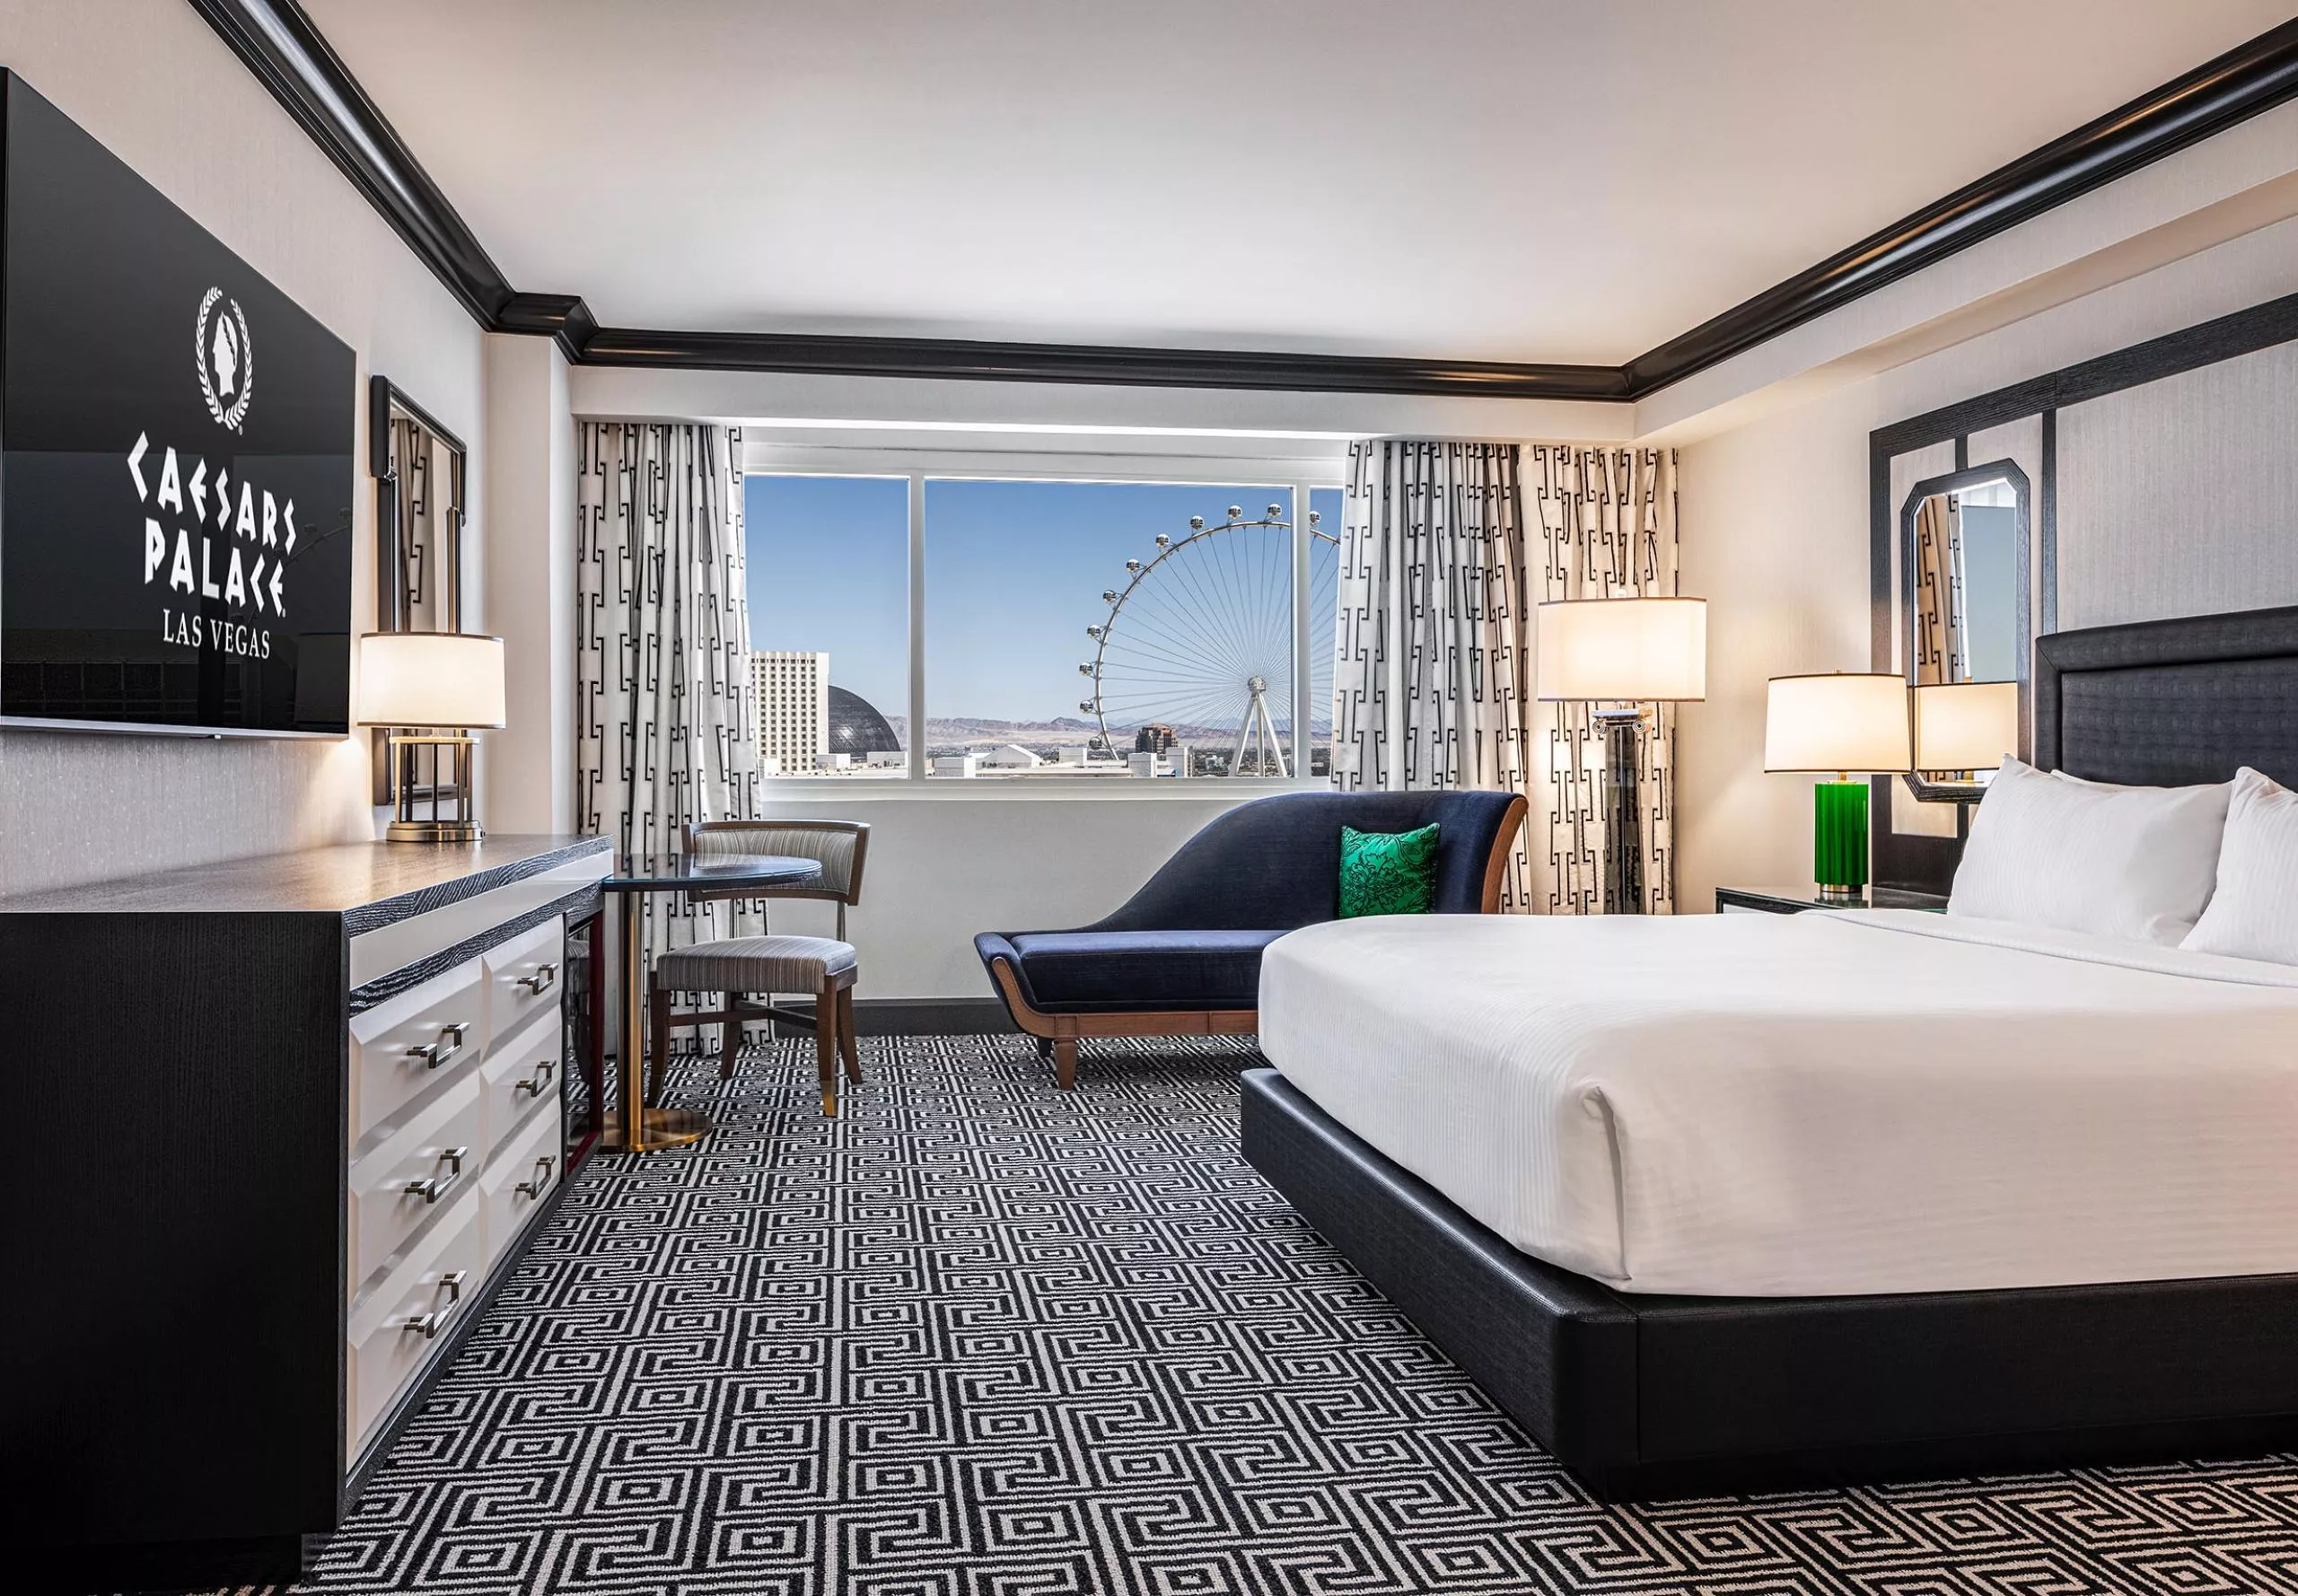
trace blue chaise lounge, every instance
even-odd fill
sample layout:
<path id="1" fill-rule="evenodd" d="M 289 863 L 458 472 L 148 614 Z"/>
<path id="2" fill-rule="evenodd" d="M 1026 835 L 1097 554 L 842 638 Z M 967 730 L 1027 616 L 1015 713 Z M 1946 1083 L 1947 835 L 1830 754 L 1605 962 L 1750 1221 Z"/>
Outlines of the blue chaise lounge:
<path id="1" fill-rule="evenodd" d="M 1246 803 L 1218 817 L 1192 837 L 1122 907 L 1099 922 L 1074 930 L 980 934 L 977 951 L 1013 1019 L 1053 1059 L 1061 1087 L 1073 1087 L 1080 1037 L 1254 1033 L 1260 958 L 1264 947 L 1288 931 L 1338 917 L 1341 829 L 1395 833 L 1439 825 L 1434 912 L 1495 913 L 1505 861 L 1528 810 L 1523 796 L 1507 793 L 1447 790 L 1409 793 L 1282 794 Z"/>

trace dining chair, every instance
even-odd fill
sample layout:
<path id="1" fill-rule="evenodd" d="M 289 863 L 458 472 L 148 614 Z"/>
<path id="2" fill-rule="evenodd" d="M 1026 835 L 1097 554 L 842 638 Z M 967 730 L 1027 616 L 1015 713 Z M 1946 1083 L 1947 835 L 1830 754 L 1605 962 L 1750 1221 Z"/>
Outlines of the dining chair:
<path id="1" fill-rule="evenodd" d="M 693 892 L 696 900 L 791 898 L 833 901 L 837 907 L 837 938 L 773 934 L 768 909 L 767 934 L 698 943 L 659 956 L 649 979 L 649 1000 L 654 1040 L 652 1067 L 656 1092 L 673 1031 L 715 1022 L 721 1025 L 720 1075 L 731 1076 L 747 1021 L 759 1020 L 807 1029 L 814 1032 L 824 1113 L 837 1114 L 838 1062 L 850 1083 L 863 1080 L 854 1030 L 852 990 L 859 970 L 856 951 L 845 939 L 847 908 L 859 901 L 870 829 L 864 822 L 810 820 L 706 822 L 686 828 L 686 850 L 694 855 L 777 855 L 811 858 L 821 866 L 819 878 L 797 886 Z M 672 1005 L 676 995 L 719 994 L 721 1007 L 680 1011 Z M 776 1004 L 776 995 L 804 993 L 813 997 L 811 1013 Z"/>

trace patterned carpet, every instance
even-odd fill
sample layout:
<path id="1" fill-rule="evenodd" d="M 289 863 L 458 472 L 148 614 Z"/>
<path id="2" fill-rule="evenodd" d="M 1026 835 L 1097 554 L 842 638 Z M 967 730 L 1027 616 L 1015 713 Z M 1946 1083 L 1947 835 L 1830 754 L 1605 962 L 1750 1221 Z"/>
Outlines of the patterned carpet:
<path id="1" fill-rule="evenodd" d="M 1063 1095 L 1019 1038 L 865 1040 L 869 1081 L 832 1123 L 815 1106 L 810 1043 L 753 1050 L 732 1083 L 689 1064 L 673 1094 L 716 1113 L 724 1130 L 698 1149 L 589 1165 L 531 1257 L 372 1485 L 308 1588 L 334 1592 L 865 1593 L 873 1596 L 1491 1592 L 1955 1593 L 2298 1592 L 2298 1459 L 1617 1508 L 1592 1504 L 1313 1234 L 1236 1155 L 1234 1071 L 1254 1057 L 1243 1047 L 1152 1043 L 1089 1048 L 1077 1092 Z"/>

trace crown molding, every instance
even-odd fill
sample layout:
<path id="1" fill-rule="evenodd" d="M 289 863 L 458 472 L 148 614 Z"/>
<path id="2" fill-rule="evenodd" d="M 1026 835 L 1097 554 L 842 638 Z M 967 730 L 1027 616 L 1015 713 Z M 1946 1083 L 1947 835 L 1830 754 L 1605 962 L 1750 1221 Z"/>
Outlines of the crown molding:
<path id="1" fill-rule="evenodd" d="M 797 334 L 643 330 L 600 326 L 580 296 L 517 292 L 295 0 L 189 1 L 480 324 L 489 330 L 551 337 L 572 364 L 947 379 L 1618 401 L 1637 399 L 1745 351 L 2298 95 L 2298 18 L 2285 23 L 2018 160 L 1620 366 Z"/>
<path id="2" fill-rule="evenodd" d="M 1978 180 L 1818 264 L 1626 364 L 1630 391 L 1637 399 L 1699 372 L 2282 103 L 2298 94 L 2298 19 L 2291 20 Z"/>
<path id="3" fill-rule="evenodd" d="M 867 376 L 1462 396 L 1510 399 L 1626 400 L 1626 381 L 1618 367 L 1329 355 L 1276 352 L 1044 344 L 924 338 L 646 330 L 603 328 L 585 343 L 581 359 L 587 364 L 754 371 Z"/>
<path id="4" fill-rule="evenodd" d="M 301 7 L 292 0 L 189 0 L 191 4 L 474 318 L 490 329 L 514 292 L 486 250 Z"/>

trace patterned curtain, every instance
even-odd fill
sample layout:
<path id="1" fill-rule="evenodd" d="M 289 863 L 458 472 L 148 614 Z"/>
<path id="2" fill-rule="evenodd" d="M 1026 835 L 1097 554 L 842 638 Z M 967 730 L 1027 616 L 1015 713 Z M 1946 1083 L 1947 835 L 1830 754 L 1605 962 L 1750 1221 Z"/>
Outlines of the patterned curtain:
<path id="1" fill-rule="evenodd" d="M 1555 443 L 1524 447 L 1524 490 L 1542 545 L 1539 598 L 1544 601 L 1583 598 L 1677 595 L 1679 592 L 1675 452 Z M 1586 703 L 1533 704 L 1546 800 L 1533 799 L 1533 827 L 1547 811 L 1547 846 L 1539 862 L 1538 894 L 1547 913 L 1590 915 L 1601 908 L 1606 829 L 1602 794 L 1603 745 Z M 1646 863 L 1646 909 L 1652 913 L 1673 913 L 1675 892 L 1674 810 L 1676 755 L 1674 707 L 1662 704 L 1642 737 L 1642 839 Z"/>
<path id="2" fill-rule="evenodd" d="M 1957 622 L 1960 607 L 1956 581 L 1959 510 L 1952 495 L 1934 494 L 1923 500 L 1916 518 L 1916 555 L 1915 631 L 1916 681 L 1926 686 L 1963 680 L 1962 644 Z"/>
<path id="3" fill-rule="evenodd" d="M 577 829 L 610 837 L 621 849 L 642 853 L 677 850 L 687 822 L 754 817 L 758 764 L 750 688 L 739 432 L 699 425 L 583 423 L 578 426 L 577 574 Z M 756 906 L 646 894 L 647 951 L 758 931 Z"/>
<path id="4" fill-rule="evenodd" d="M 1527 746 L 1524 576 L 1527 564 L 1516 445 L 1368 440 L 1352 444 L 1345 506 L 1336 647 L 1334 782 L 1341 789 L 1389 791 L 1447 787 L 1525 791 Z M 1502 890 L 1503 911 L 1523 912 L 1529 906 L 1529 863 L 1520 839 Z"/>

